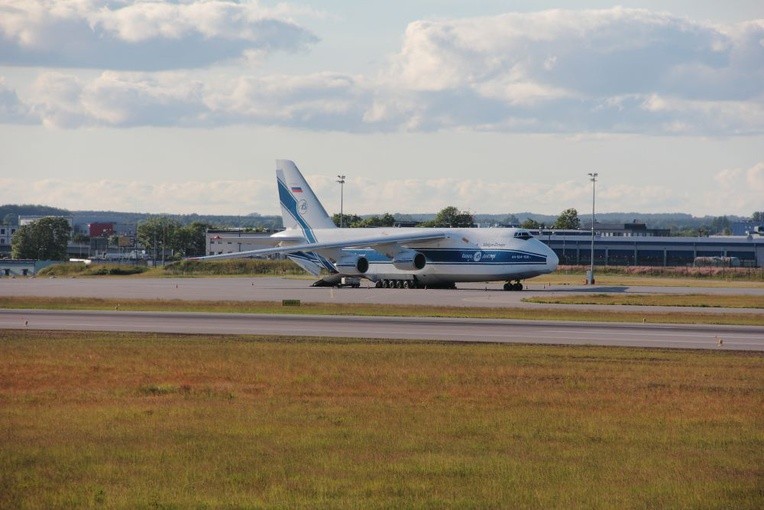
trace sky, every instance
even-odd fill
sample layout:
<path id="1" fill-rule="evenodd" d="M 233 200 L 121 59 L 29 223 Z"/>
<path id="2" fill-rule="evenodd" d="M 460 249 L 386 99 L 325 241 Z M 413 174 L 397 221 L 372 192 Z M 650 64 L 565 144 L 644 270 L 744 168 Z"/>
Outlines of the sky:
<path id="1" fill-rule="evenodd" d="M 588 174 L 596 171 L 597 212 L 682 212 L 697 215 L 748 215 L 764 209 L 764 3 L 759 0 L 533 1 L 392 0 L 385 2 L 325 1 L 141 0 L 0 0 L 0 204 L 41 204 L 69 209 L 180 214 L 279 214 L 274 159 L 294 159 L 330 213 L 340 212 L 339 174 L 345 175 L 344 210 L 345 214 L 434 213 L 449 205 L 474 213 L 508 214 L 528 211 L 552 215 L 573 207 L 582 215 L 591 213 L 592 185 Z"/>

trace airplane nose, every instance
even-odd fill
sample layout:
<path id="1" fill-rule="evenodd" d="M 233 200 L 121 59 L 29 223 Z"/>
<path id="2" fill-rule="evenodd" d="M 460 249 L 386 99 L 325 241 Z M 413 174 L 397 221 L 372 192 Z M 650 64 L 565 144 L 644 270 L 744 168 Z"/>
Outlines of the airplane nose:
<path id="1" fill-rule="evenodd" d="M 547 264 L 550 268 L 551 270 L 555 270 L 558 266 L 559 262 L 559 258 L 556 254 L 551 248 L 547 246 L 548 253 L 547 258 Z"/>

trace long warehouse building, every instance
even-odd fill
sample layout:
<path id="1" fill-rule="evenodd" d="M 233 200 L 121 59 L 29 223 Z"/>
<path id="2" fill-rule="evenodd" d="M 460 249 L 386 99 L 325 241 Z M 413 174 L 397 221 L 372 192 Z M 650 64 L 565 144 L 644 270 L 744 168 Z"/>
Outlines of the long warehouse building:
<path id="1" fill-rule="evenodd" d="M 610 236 L 597 233 L 594 240 L 594 257 L 596 265 L 669 266 L 691 266 L 700 258 L 724 258 L 737 261 L 741 267 L 764 267 L 764 237 L 759 235 L 706 237 L 632 236 Z M 590 264 L 591 236 L 589 232 L 582 230 L 543 230 L 531 232 L 555 251 L 561 264 L 581 265 Z M 219 230 L 210 230 L 207 235 L 207 255 L 229 253 L 264 248 L 271 245 L 270 234 Z"/>
<path id="2" fill-rule="evenodd" d="M 632 237 L 594 235 L 594 262 L 598 265 L 641 266 L 686 266 L 695 264 L 698 259 L 720 259 L 735 260 L 735 265 L 746 267 L 764 267 L 764 237 L 758 236 L 678 237 L 636 236 Z M 560 259 L 560 264 L 581 265 L 591 263 L 591 234 L 581 231 L 574 233 L 561 233 L 553 231 L 543 231 L 534 233 L 538 238 L 552 248 Z"/>

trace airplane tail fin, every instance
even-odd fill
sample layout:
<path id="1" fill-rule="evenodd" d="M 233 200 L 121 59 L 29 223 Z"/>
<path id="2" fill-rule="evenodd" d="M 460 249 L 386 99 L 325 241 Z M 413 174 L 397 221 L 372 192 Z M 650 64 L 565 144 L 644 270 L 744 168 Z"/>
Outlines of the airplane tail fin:
<path id="1" fill-rule="evenodd" d="M 314 229 L 336 228 L 336 226 L 292 160 L 276 160 L 277 168 L 276 173 L 283 223 L 285 228 L 302 230 L 308 242 L 317 242 L 312 232 Z"/>

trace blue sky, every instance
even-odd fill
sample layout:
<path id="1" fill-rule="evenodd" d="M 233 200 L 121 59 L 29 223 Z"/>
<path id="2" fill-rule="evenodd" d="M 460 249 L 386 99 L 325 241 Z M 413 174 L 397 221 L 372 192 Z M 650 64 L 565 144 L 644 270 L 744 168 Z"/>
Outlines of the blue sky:
<path id="1" fill-rule="evenodd" d="M 0 0 L 0 203 L 35 203 L 74 209 L 105 209 L 154 213 L 277 214 L 274 159 L 295 159 L 330 212 L 339 211 L 338 172 L 346 175 L 345 211 L 359 214 L 435 212 L 450 204 L 475 213 L 535 212 L 553 214 L 574 206 L 583 214 L 591 209 L 591 186 L 586 173 L 598 171 L 597 205 L 602 212 L 688 212 L 696 215 L 749 214 L 764 207 L 764 3 L 757 1 L 687 1 L 577 2 L 521 1 L 259 2 L 208 1 Z"/>

